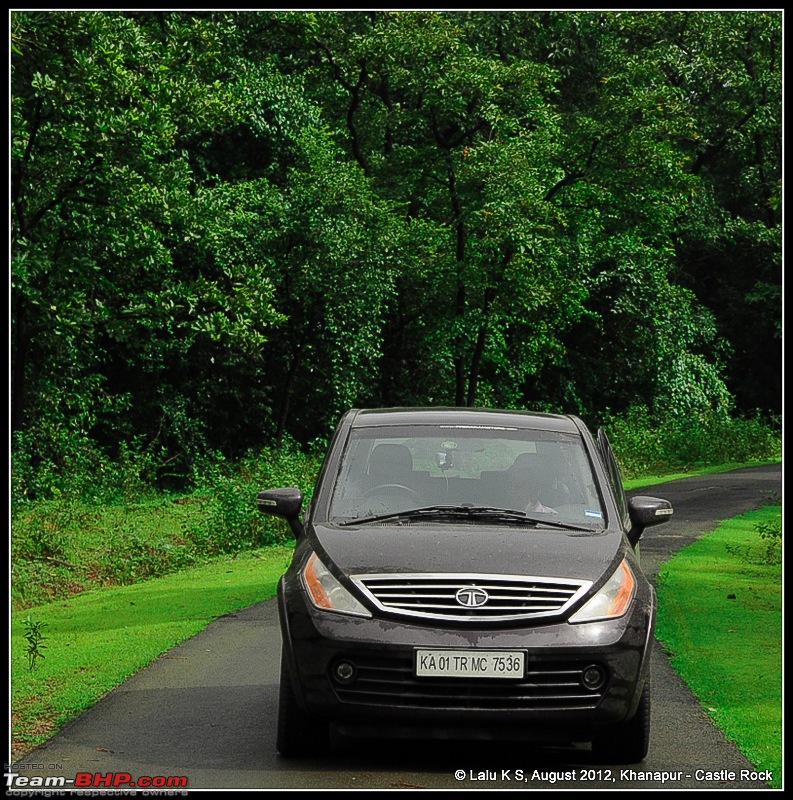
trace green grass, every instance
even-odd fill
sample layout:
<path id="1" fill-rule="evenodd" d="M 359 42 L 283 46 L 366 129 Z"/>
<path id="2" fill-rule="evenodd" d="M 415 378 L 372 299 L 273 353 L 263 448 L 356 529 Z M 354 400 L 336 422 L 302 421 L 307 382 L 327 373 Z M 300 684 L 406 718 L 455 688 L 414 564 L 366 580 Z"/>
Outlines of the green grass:
<path id="1" fill-rule="evenodd" d="M 758 769 L 771 769 L 773 776 L 772 787 L 781 787 L 782 701 L 782 630 L 781 621 L 782 564 L 768 562 L 768 545 L 755 526 L 780 520 L 781 507 L 777 504 L 729 520 L 676 555 L 662 566 L 657 577 L 659 610 L 656 634 L 671 654 L 672 664 L 719 727 Z"/>
<path id="2" fill-rule="evenodd" d="M 74 501 L 45 501 L 23 506 L 12 513 L 11 561 L 12 565 L 11 599 L 14 608 L 40 605 L 91 589 L 105 586 L 129 584 L 198 564 L 202 554 L 188 533 L 206 517 L 206 500 L 200 496 L 173 499 L 162 497 L 148 503 L 93 504 Z"/>
<path id="3" fill-rule="evenodd" d="M 206 627 L 214 618 L 273 596 L 278 579 L 287 567 L 293 549 L 288 546 L 276 546 L 235 557 L 225 556 L 183 572 L 132 585 L 87 591 L 71 598 L 12 612 L 11 651 L 12 755 L 14 759 L 45 740 L 66 723 L 99 700 L 101 696 L 162 653 Z M 24 621 L 28 618 L 41 625 L 41 654 L 31 670 L 28 655 L 29 644 L 24 635 Z"/>
<path id="4" fill-rule="evenodd" d="M 781 459 L 761 460 L 746 462 L 727 463 L 714 466 L 694 468 L 686 471 L 669 472 L 645 475 L 640 478 L 625 479 L 623 483 L 626 490 L 631 490 L 688 477 L 726 472 L 746 467 L 766 464 L 779 463 Z"/>
<path id="5" fill-rule="evenodd" d="M 132 584 L 199 565 L 211 557 L 230 552 L 243 552 L 267 545 L 283 543 L 291 539 L 286 524 L 260 514 L 254 503 L 256 483 L 234 492 L 219 493 L 220 499 L 198 494 L 174 498 L 161 496 L 144 503 L 95 504 L 71 500 L 46 501 L 22 506 L 12 513 L 11 565 L 12 569 L 11 597 L 13 609 L 36 606 L 101 587 Z M 225 503 L 230 508 L 218 510 Z"/>

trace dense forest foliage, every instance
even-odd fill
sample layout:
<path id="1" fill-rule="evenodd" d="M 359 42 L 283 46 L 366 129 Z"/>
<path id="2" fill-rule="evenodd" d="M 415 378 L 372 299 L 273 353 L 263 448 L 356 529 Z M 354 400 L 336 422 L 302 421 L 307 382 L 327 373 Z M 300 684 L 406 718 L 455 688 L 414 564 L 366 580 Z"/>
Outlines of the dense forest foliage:
<path id="1" fill-rule="evenodd" d="M 323 441 L 340 412 L 353 405 L 481 405 L 572 412 L 591 420 L 619 414 L 762 416 L 781 413 L 781 12 L 361 11 L 120 12 L 20 11 L 11 14 L 11 318 L 12 456 L 18 497 L 42 495 L 47 476 L 66 466 L 91 472 L 103 458 L 145 460 L 151 480 L 190 474 L 208 453 L 232 460 L 259 446 Z"/>

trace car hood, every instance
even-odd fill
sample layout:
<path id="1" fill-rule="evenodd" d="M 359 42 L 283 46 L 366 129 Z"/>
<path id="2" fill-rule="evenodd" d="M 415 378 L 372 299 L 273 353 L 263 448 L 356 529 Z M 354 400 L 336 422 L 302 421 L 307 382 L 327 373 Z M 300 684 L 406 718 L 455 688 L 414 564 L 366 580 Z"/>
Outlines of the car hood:
<path id="1" fill-rule="evenodd" d="M 460 524 L 421 524 L 388 525 L 382 524 L 340 529 L 334 526 L 312 525 L 308 534 L 317 542 L 315 548 L 323 561 L 331 561 L 346 575 L 372 574 L 441 573 L 477 573 L 576 579 L 597 582 L 625 551 L 624 535 L 618 530 L 583 532 L 504 525 Z"/>

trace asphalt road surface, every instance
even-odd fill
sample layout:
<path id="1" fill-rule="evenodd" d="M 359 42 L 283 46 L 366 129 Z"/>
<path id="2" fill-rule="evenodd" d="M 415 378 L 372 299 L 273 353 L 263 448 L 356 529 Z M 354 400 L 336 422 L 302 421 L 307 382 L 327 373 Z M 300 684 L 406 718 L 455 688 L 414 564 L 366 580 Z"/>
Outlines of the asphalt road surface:
<path id="1" fill-rule="evenodd" d="M 78 773 L 99 774 L 103 781 L 116 781 L 119 789 L 134 789 L 139 797 L 155 786 L 176 795 L 214 789 L 551 789 L 566 790 L 729 789 L 768 788 L 749 762 L 715 728 L 668 663 L 659 645 L 655 644 L 653 672 L 653 721 L 650 753 L 642 765 L 604 767 L 594 761 L 585 745 L 554 749 L 501 743 L 391 742 L 340 743 L 329 756 L 300 760 L 283 759 L 275 751 L 280 639 L 275 601 L 270 600 L 216 620 L 199 634 L 165 654 L 123 684 L 43 746 L 19 760 L 19 775 L 73 779 Z M 669 523 L 648 531 L 641 545 L 643 569 L 651 576 L 665 559 L 722 519 L 760 506 L 781 492 L 781 465 L 676 481 L 636 492 L 666 497 L 674 503 L 675 515 Z M 166 779 L 170 778 L 186 778 L 186 789 Z M 102 784 L 86 791 L 103 791 Z"/>

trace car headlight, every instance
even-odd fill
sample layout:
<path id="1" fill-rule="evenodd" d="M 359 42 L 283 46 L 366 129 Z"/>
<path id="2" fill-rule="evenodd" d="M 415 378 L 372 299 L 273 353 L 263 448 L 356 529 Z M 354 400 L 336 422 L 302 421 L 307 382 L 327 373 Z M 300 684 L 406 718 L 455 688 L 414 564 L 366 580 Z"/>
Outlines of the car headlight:
<path id="1" fill-rule="evenodd" d="M 616 618 L 622 616 L 627 610 L 635 590 L 635 579 L 627 563 L 624 559 L 609 579 L 593 598 L 568 619 L 572 623 L 579 623 Z"/>
<path id="2" fill-rule="evenodd" d="M 310 599 L 316 607 L 325 610 L 367 617 L 372 617 L 371 613 L 338 581 L 314 553 L 309 559 L 303 571 L 303 582 Z"/>

